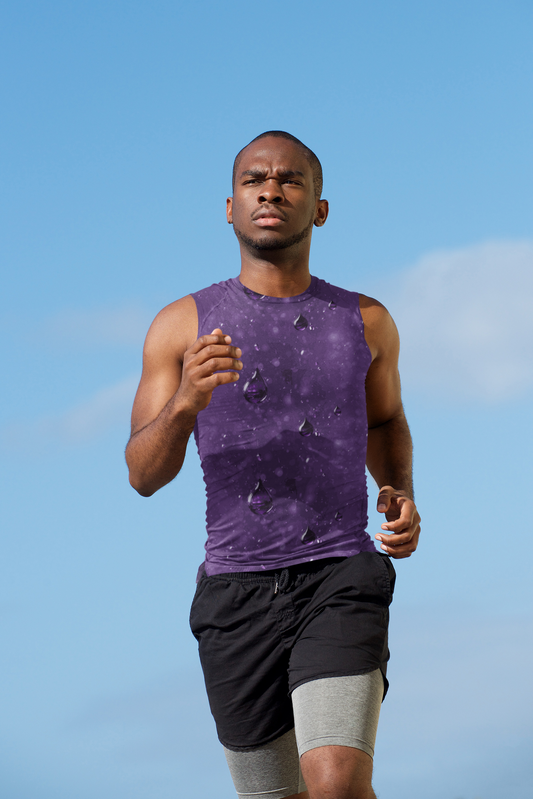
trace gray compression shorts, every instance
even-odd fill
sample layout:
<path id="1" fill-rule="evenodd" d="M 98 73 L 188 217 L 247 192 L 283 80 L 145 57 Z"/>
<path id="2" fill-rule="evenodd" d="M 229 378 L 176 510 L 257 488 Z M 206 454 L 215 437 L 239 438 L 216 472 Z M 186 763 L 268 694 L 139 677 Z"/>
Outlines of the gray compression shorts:
<path id="1" fill-rule="evenodd" d="M 272 742 L 250 751 L 238 752 L 224 748 L 225 754 L 239 799 L 282 799 L 306 790 L 300 767 L 299 758 L 306 752 L 317 747 L 329 745 L 340 745 L 360 749 L 373 758 L 380 708 L 383 697 L 384 683 L 380 668 L 372 672 L 362 675 L 318 679 L 305 683 L 294 690 L 292 694 L 295 727 Z"/>

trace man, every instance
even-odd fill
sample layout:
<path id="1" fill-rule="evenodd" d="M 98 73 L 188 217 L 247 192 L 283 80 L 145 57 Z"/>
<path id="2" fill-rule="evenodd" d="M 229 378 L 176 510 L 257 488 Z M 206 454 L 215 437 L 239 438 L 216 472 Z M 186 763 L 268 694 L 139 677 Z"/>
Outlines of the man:
<path id="1" fill-rule="evenodd" d="M 132 413 L 132 434 L 126 453 L 132 486 L 148 497 L 179 473 L 189 437 L 194 430 L 206 481 L 208 542 L 191 613 L 191 626 L 197 639 L 211 707 L 239 797 L 259 799 L 376 799 L 370 782 L 379 708 L 386 689 L 388 606 L 392 598 L 394 572 L 389 558 L 409 557 L 418 544 L 420 518 L 413 501 L 410 435 L 402 408 L 398 370 L 399 341 L 395 326 L 385 307 L 370 298 L 340 289 L 309 275 L 309 257 L 312 228 L 326 223 L 329 203 L 321 198 L 322 172 L 317 156 L 297 139 L 279 130 L 259 135 L 236 156 L 232 197 L 227 199 L 227 218 L 240 241 L 241 275 L 169 304 L 156 318 L 145 341 L 143 372 Z M 387 519 L 377 537 L 383 552 L 379 554 L 367 533 L 365 461 L 379 488 L 378 509 Z"/>

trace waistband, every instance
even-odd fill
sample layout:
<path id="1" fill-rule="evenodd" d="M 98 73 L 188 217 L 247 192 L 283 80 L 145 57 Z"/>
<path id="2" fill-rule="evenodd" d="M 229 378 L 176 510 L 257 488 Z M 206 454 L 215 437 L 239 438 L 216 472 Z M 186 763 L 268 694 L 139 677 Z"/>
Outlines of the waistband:
<path id="1" fill-rule="evenodd" d="M 213 575 L 207 578 L 211 580 L 231 580 L 244 584 L 248 583 L 263 584 L 273 584 L 275 588 L 274 593 L 284 593 L 290 585 L 294 584 L 297 578 L 316 573 L 329 566 L 346 560 L 346 557 L 331 557 L 302 563 L 294 564 L 282 569 L 271 570 L 267 570 L 259 572 L 245 572 L 223 573 Z M 204 571 L 203 578 L 207 577 Z"/>

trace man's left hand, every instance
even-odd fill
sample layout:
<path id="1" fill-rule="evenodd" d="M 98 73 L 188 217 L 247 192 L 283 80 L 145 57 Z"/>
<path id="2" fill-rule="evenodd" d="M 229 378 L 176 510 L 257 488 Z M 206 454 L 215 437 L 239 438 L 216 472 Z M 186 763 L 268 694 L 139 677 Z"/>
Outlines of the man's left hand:
<path id="1" fill-rule="evenodd" d="M 381 542 L 381 549 L 388 555 L 394 558 L 403 558 L 410 557 L 417 548 L 420 534 L 420 517 L 415 504 L 403 491 L 396 490 L 390 486 L 383 486 L 379 492 L 377 507 L 378 512 L 385 514 L 387 522 L 382 525 L 382 530 L 390 532 L 387 534 L 381 533 L 376 535 L 376 539 Z"/>

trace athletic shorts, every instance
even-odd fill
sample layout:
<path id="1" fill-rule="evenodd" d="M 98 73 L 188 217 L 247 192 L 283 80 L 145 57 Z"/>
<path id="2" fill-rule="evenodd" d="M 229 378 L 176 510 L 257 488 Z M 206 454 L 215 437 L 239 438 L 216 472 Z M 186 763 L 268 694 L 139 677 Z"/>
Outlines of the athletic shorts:
<path id="1" fill-rule="evenodd" d="M 216 723 L 219 740 L 228 750 L 247 751 L 271 742 L 295 727 L 290 693 L 299 686 L 316 679 L 364 674 L 380 669 L 384 679 L 384 696 L 387 690 L 386 669 L 388 658 L 388 608 L 392 599 L 395 573 L 389 557 L 377 552 L 365 552 L 351 557 L 329 559 L 291 566 L 278 572 L 223 574 L 200 578 L 192 605 L 190 619 L 191 629 L 197 640 L 211 710 Z"/>

